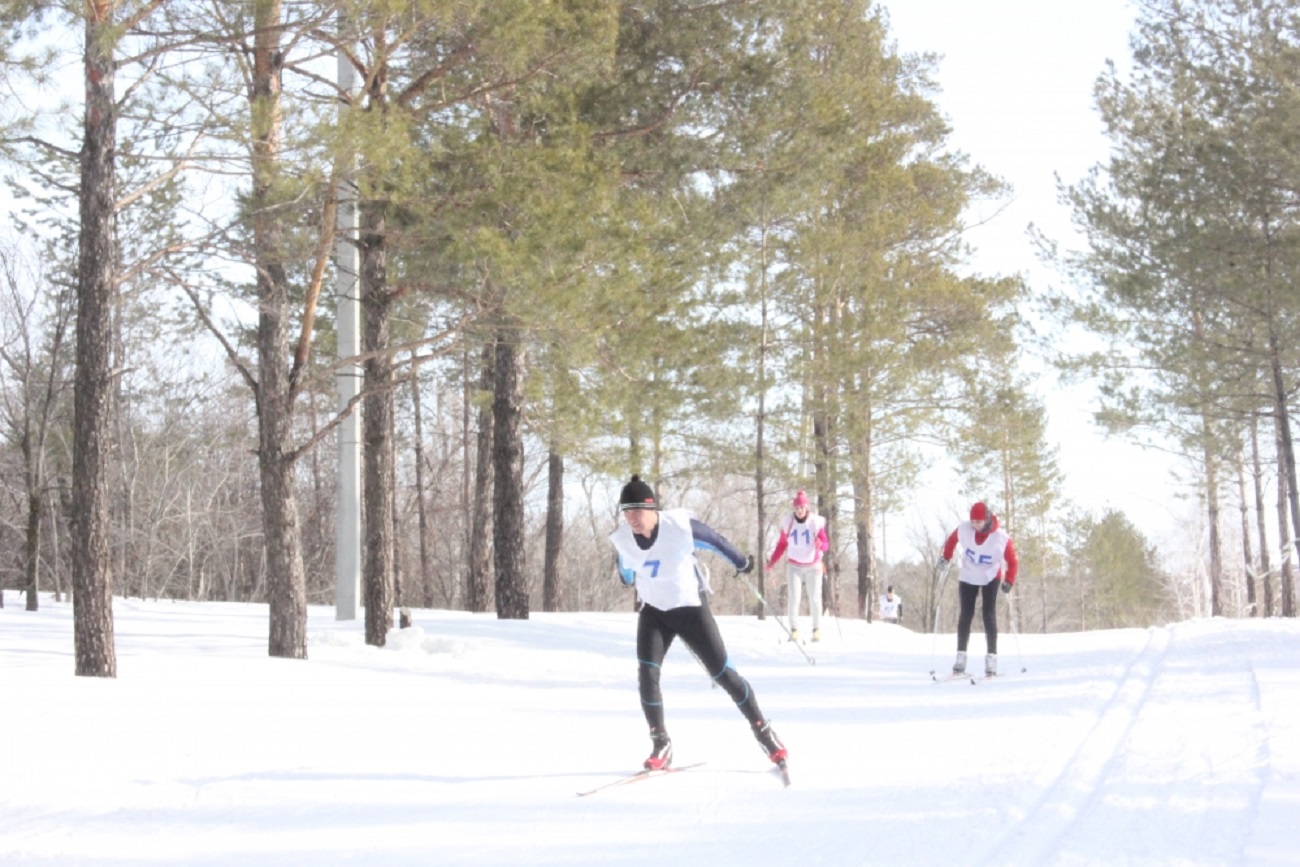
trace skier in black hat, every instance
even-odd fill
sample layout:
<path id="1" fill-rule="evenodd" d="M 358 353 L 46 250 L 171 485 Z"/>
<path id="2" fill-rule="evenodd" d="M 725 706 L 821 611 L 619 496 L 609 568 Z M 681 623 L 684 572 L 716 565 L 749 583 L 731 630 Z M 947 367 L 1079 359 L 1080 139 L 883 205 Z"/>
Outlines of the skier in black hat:
<path id="1" fill-rule="evenodd" d="M 684 509 L 659 510 L 655 491 L 635 474 L 621 492 L 619 507 L 624 520 L 610 538 L 618 554 L 618 568 L 624 583 L 635 587 L 641 603 L 637 631 L 640 698 L 652 741 L 652 752 L 643 765 L 648 770 L 660 770 L 670 766 L 673 748 L 665 727 L 662 697 L 659 682 L 661 664 L 674 638 L 680 636 L 712 677 L 731 697 L 751 725 L 753 733 L 771 761 L 784 768 L 787 751 L 762 714 L 748 682 L 729 665 L 727 651 L 707 603 L 708 585 L 696 564 L 696 549 L 712 550 L 727 559 L 741 574 L 753 570 L 753 557 L 744 555 L 727 540 Z"/>

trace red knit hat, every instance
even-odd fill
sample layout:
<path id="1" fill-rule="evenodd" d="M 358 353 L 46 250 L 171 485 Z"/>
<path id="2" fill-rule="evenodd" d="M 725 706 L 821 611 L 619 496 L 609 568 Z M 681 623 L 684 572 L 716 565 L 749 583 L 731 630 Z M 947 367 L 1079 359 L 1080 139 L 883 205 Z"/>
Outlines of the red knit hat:
<path id="1" fill-rule="evenodd" d="M 796 494 L 793 500 L 793 506 L 797 508 L 801 506 L 807 507 L 809 504 L 808 496 L 804 490 L 799 490 Z"/>
<path id="2" fill-rule="evenodd" d="M 990 512 L 984 502 L 977 502 L 970 508 L 970 520 L 974 523 L 982 523 L 990 516 Z"/>

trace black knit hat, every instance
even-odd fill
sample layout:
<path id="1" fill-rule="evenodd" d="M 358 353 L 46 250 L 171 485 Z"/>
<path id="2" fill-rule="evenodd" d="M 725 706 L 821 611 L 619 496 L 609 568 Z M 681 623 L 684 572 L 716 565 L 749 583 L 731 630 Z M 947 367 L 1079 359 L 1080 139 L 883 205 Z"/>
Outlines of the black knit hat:
<path id="1" fill-rule="evenodd" d="M 625 511 L 631 509 L 657 509 L 657 503 L 654 491 L 650 486 L 640 479 L 639 475 L 633 475 L 630 482 L 623 487 L 619 501 L 619 511 Z"/>

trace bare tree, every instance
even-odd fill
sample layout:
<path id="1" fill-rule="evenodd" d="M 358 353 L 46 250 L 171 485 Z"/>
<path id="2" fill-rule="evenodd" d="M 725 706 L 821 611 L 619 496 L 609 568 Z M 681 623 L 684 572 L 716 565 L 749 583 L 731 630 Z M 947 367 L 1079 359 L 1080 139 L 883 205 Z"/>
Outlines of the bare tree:
<path id="1" fill-rule="evenodd" d="M 8 368 L 17 386 L 16 392 L 4 392 L 0 410 L 11 438 L 17 443 L 23 465 L 26 517 L 22 558 L 27 611 L 38 610 L 42 532 L 45 522 L 47 442 L 58 406 L 66 387 L 65 344 L 73 317 L 70 294 L 50 288 L 41 273 L 23 267 L 18 253 L 8 249 L 0 252 L 0 276 L 4 281 L 0 312 L 4 322 L 0 358 Z"/>

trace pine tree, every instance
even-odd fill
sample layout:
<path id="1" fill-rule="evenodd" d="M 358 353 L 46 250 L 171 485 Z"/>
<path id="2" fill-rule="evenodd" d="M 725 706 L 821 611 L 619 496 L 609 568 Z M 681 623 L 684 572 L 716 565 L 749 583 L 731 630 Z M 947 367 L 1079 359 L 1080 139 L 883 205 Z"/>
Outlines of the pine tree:
<path id="1" fill-rule="evenodd" d="M 1300 75 L 1300 54 L 1286 4 L 1201 0 L 1191 3 L 1152 3 L 1140 21 L 1134 71 L 1127 82 L 1111 69 L 1098 84 L 1098 102 L 1115 144 L 1110 161 L 1070 191 L 1070 199 L 1089 234 L 1090 250 L 1079 264 L 1097 288 L 1090 305 L 1075 307 L 1074 317 L 1110 339 L 1112 349 L 1091 358 L 1088 367 L 1105 375 L 1106 422 L 1119 431 L 1150 427 L 1173 437 L 1199 465 L 1210 530 L 1211 605 L 1217 607 L 1222 570 L 1217 517 L 1220 464 L 1236 438 L 1229 420 L 1268 410 L 1277 421 L 1283 474 L 1294 489 L 1294 460 L 1286 395 L 1293 387 L 1297 358 L 1282 335 L 1292 331 L 1295 308 L 1293 280 L 1297 234 L 1287 202 L 1300 166 L 1285 118 L 1297 118 L 1294 83 Z M 1249 403 L 1241 384 L 1268 383 Z M 1289 503 L 1292 529 L 1300 525 L 1295 500 Z"/>
<path id="2" fill-rule="evenodd" d="M 803 383 L 801 413 L 812 419 L 811 460 L 820 509 L 835 533 L 842 485 L 852 490 L 857 554 L 857 611 L 875 596 L 874 527 L 878 493 L 905 484 L 888 469 L 910 467 L 904 446 L 936 420 L 951 385 L 944 382 L 962 359 L 977 357 L 982 340 L 1006 327 L 1000 321 L 1022 288 L 1015 280 L 960 280 L 954 272 L 965 253 L 958 242 L 962 208 L 972 196 L 998 192 L 998 183 L 944 150 L 947 130 L 926 95 L 926 59 L 898 57 L 888 50 L 884 24 L 865 4 L 821 3 L 787 10 L 779 29 L 782 79 L 755 98 L 756 120 L 746 134 L 749 158 L 762 169 L 737 181 L 738 192 L 775 232 L 777 256 L 783 266 L 778 282 L 779 318 L 790 336 L 782 368 L 788 380 Z"/>
<path id="3" fill-rule="evenodd" d="M 1168 600 L 1167 579 L 1159 569 L 1154 549 L 1124 515 L 1109 509 L 1100 519 L 1087 517 L 1075 528 L 1078 541 L 1071 552 L 1070 558 L 1085 601 L 1080 627 L 1098 629 L 1153 626 L 1163 622 L 1173 614 Z"/>

